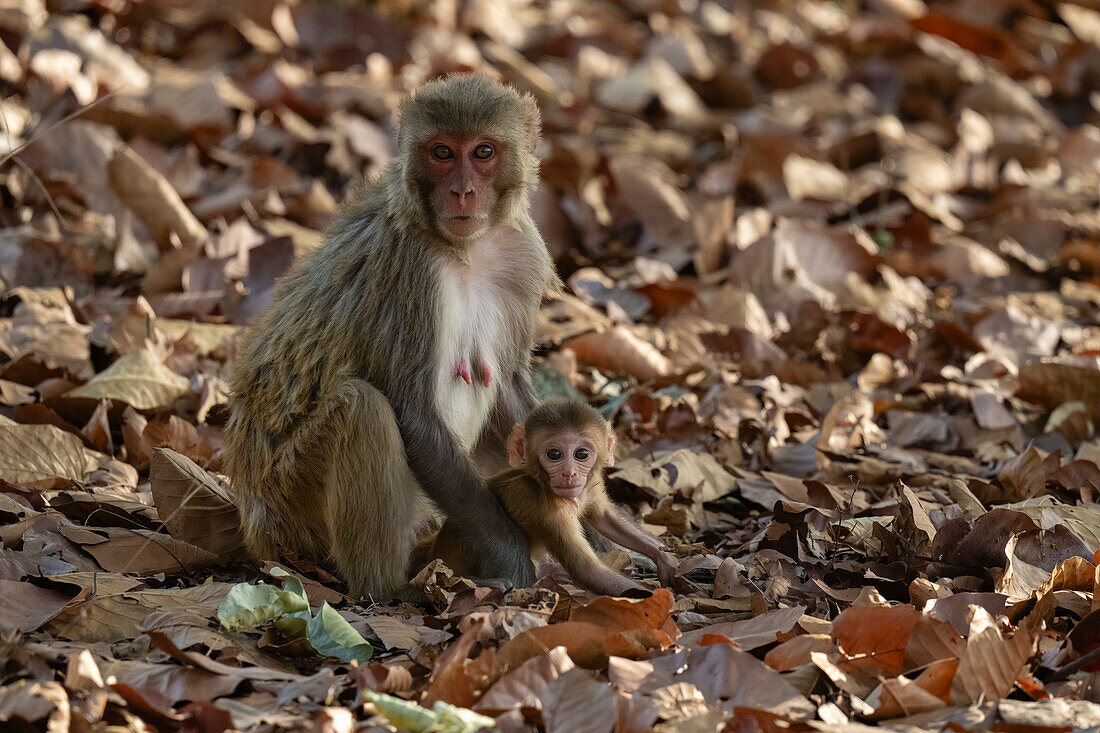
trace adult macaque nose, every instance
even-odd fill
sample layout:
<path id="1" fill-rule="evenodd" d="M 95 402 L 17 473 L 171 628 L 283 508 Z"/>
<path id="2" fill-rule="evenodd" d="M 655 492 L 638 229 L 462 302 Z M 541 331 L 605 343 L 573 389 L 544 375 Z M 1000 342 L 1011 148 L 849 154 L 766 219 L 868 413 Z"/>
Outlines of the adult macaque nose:
<path id="1" fill-rule="evenodd" d="M 464 205 L 466 196 L 473 196 L 474 192 L 474 187 L 472 181 L 467 178 L 462 178 L 455 182 L 451 187 L 451 191 L 458 199 L 460 205 Z"/>

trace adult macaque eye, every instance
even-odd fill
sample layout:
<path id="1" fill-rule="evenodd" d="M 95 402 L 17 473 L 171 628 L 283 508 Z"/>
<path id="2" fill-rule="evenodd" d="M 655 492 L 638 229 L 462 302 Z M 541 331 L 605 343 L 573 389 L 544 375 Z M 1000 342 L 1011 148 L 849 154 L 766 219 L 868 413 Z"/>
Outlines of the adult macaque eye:
<path id="1" fill-rule="evenodd" d="M 574 453 L 574 458 L 580 461 L 584 461 L 588 459 L 590 454 L 589 450 L 585 448 L 578 448 Z"/>
<path id="2" fill-rule="evenodd" d="M 562 459 L 562 453 L 559 449 L 553 448 L 546 452 L 546 456 L 551 460 L 556 461 Z"/>
<path id="3" fill-rule="evenodd" d="M 439 160 L 446 160 L 454 157 L 452 150 L 445 145 L 437 144 L 431 150 L 433 157 Z"/>
<path id="4" fill-rule="evenodd" d="M 494 153 L 494 149 L 491 145 L 485 144 L 481 144 L 474 149 L 473 156 L 478 159 L 483 160 L 489 159 Z"/>

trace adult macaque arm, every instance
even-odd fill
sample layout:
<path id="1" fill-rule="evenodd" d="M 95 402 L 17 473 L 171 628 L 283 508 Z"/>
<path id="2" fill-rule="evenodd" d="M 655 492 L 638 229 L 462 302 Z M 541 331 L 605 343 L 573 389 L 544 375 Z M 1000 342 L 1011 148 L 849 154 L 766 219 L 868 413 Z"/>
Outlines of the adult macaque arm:
<path id="1" fill-rule="evenodd" d="M 528 414 L 538 401 L 531 380 L 529 369 L 523 368 L 516 373 L 513 379 L 502 384 L 488 423 L 480 435 L 473 455 L 476 466 L 481 468 L 483 474 L 490 475 L 509 468 L 505 444 L 515 424 L 523 422 Z"/>
<path id="2" fill-rule="evenodd" d="M 540 539 L 554 558 L 558 560 L 572 578 L 575 584 L 601 595 L 621 596 L 632 591 L 648 592 L 643 586 L 613 571 L 601 562 L 584 537 L 578 520 L 565 523 L 557 522 L 541 529 L 543 535 Z M 532 528 L 527 528 L 530 535 Z"/>
<path id="3" fill-rule="evenodd" d="M 459 531 L 465 541 L 477 545 L 480 552 L 479 575 L 505 578 L 518 588 L 532 585 L 535 579 L 525 536 L 481 478 L 472 462 L 433 410 L 406 406 L 397 416 L 411 470 L 424 490 Z"/>
<path id="4" fill-rule="evenodd" d="M 591 527 L 610 540 L 628 549 L 633 550 L 653 560 L 657 568 L 658 577 L 663 586 L 670 586 L 674 580 L 677 567 L 675 561 L 663 550 L 660 542 L 642 529 L 634 525 L 608 502 L 601 502 L 601 506 L 589 514 L 586 518 Z"/>

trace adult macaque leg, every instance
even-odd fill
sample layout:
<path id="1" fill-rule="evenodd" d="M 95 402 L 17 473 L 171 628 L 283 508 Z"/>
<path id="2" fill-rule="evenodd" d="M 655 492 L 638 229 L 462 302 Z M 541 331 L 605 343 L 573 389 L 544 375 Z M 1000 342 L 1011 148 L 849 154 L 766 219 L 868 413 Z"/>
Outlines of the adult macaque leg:
<path id="1" fill-rule="evenodd" d="M 426 502 L 406 461 L 404 446 L 390 404 L 378 389 L 363 381 L 353 380 L 345 383 L 328 399 L 325 407 L 315 413 L 314 419 L 327 422 L 320 429 L 332 442 L 326 446 L 309 446 L 309 438 L 304 436 L 296 460 L 314 462 L 323 473 L 324 511 L 332 559 L 347 582 L 353 597 L 387 597 L 406 583 L 406 563 L 415 539 L 417 521 L 424 511 Z"/>
<path id="2" fill-rule="evenodd" d="M 589 523 L 593 528 L 612 541 L 626 548 L 644 555 L 655 562 L 660 582 L 666 586 L 671 585 L 675 577 L 676 567 L 657 539 L 640 528 L 633 525 L 617 511 L 609 509 L 593 514 L 589 519 Z"/>

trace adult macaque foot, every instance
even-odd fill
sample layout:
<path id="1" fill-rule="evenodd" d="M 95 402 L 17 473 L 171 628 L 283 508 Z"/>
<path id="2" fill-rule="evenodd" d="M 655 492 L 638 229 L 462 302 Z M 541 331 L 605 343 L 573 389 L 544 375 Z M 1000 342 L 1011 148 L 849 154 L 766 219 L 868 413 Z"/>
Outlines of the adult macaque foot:
<path id="1" fill-rule="evenodd" d="M 431 602 L 423 590 L 411 585 L 404 585 L 397 589 L 393 594 L 393 600 L 421 607 L 431 606 Z"/>
<path id="2" fill-rule="evenodd" d="M 633 599 L 641 599 L 648 598 L 652 595 L 653 591 L 642 587 L 633 587 L 623 591 L 620 597 L 623 597 Z"/>
<path id="3" fill-rule="evenodd" d="M 496 588 L 506 592 L 512 590 L 514 586 L 507 578 L 497 577 L 491 578 L 471 578 L 479 587 L 485 587 Z"/>

